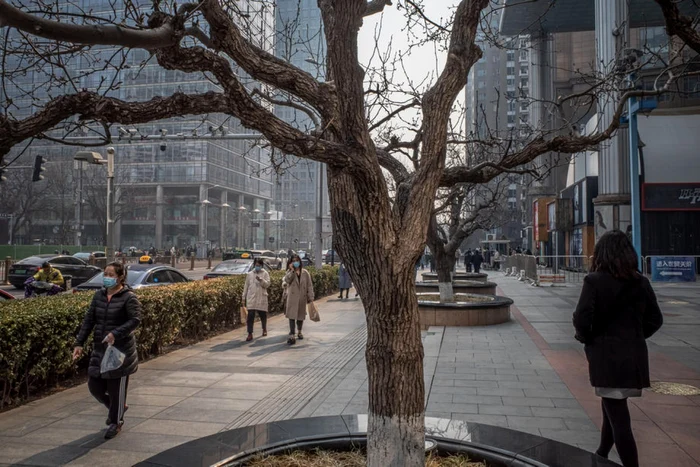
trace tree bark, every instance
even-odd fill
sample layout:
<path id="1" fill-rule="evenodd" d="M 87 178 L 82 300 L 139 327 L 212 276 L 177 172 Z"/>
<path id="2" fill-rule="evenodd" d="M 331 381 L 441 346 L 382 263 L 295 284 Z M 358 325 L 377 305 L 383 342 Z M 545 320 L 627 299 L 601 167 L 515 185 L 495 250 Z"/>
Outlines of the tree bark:
<path id="1" fill-rule="evenodd" d="M 333 209 L 332 216 L 335 244 L 353 279 L 354 284 L 363 299 L 368 331 L 366 354 L 369 392 L 368 467 L 424 466 L 424 402 L 423 351 L 418 310 L 414 284 L 415 265 L 423 245 L 412 245 L 409 251 L 399 251 L 401 229 L 396 228 L 392 218 L 389 196 L 380 180 L 381 174 L 368 175 L 366 182 L 358 185 L 347 173 L 329 167 L 329 193 Z"/>
<path id="2" fill-rule="evenodd" d="M 440 302 L 450 302 L 454 301 L 454 294 L 452 281 L 456 260 L 454 253 L 447 251 L 442 244 L 438 243 L 434 249 L 431 245 L 431 250 L 433 250 L 435 259 L 438 278 L 438 285 L 440 293 Z"/>

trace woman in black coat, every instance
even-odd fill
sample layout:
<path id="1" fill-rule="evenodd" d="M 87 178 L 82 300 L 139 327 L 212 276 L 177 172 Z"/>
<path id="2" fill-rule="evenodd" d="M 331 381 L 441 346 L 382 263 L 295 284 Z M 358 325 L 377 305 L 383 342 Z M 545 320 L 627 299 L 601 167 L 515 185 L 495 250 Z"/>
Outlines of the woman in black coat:
<path id="1" fill-rule="evenodd" d="M 105 267 L 103 282 L 104 288 L 97 291 L 87 312 L 76 340 L 73 356 L 74 361 L 81 357 L 83 345 L 93 330 L 94 343 L 88 370 L 88 388 L 92 395 L 109 409 L 109 415 L 107 421 L 108 429 L 105 434 L 105 439 L 111 439 L 119 433 L 123 424 L 123 415 L 127 408 L 126 397 L 129 376 L 137 370 L 138 364 L 136 341 L 134 333 L 141 320 L 141 304 L 126 282 L 126 272 L 122 263 L 114 262 Z M 104 373 L 101 372 L 101 362 L 108 345 L 112 345 L 118 350 L 125 354 L 124 361 L 118 369 Z"/>
<path id="2" fill-rule="evenodd" d="M 648 280 L 638 272 L 636 253 L 627 236 L 623 232 L 615 230 L 603 235 L 595 247 L 591 272 L 586 276 L 580 298 L 573 319 L 577 339 L 585 344 L 585 351 L 589 365 L 590 381 L 602 403 L 603 421 L 600 444 L 596 454 L 607 458 L 614 444 L 625 467 L 638 467 L 637 449 L 631 427 L 630 413 L 627 404 L 627 397 L 641 397 L 642 389 L 650 386 L 648 353 L 645 340 L 651 336 L 662 326 L 663 320 L 654 292 Z"/>

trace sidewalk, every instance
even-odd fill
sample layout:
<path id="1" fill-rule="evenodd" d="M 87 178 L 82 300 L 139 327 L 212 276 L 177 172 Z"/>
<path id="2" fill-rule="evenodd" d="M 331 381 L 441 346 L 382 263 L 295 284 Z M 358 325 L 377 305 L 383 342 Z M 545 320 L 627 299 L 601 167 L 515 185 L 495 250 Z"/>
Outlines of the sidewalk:
<path id="1" fill-rule="evenodd" d="M 85 384 L 0 415 L 0 465 L 131 465 L 178 444 L 227 429 L 279 419 L 347 413 L 366 413 L 368 396 L 364 358 L 365 327 L 361 301 L 330 298 L 318 301 L 323 321 L 319 323 L 305 322 L 304 339 L 291 348 L 286 345 L 287 323 L 283 316 L 269 319 L 269 336 L 245 344 L 243 328 L 142 364 L 130 383 L 125 430 L 116 438 L 107 442 L 102 438 L 106 411 L 90 397 Z M 587 380 L 586 368 L 580 345 L 572 338 L 571 314 L 580 290 L 578 286 L 534 288 L 491 271 L 490 278 L 498 282 L 502 293 L 514 299 L 513 321 L 503 325 L 473 328 L 435 327 L 423 333 L 425 352 L 426 415 L 458 419 L 513 428 L 594 450 L 599 439 L 600 409 Z M 700 397 L 662 396 L 648 391 L 632 404 L 635 429 L 643 466 L 699 466 L 700 454 Z M 651 344 L 653 380 L 674 381 L 700 386 L 700 357 L 697 334 L 700 287 L 669 286 L 656 288 L 667 322 Z"/>

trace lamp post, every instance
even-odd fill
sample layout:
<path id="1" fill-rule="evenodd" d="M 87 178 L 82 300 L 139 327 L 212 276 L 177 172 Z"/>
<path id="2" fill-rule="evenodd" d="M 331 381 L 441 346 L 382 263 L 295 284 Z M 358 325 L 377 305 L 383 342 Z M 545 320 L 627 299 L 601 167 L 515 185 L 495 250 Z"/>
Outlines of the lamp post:
<path id="1" fill-rule="evenodd" d="M 256 245 L 257 235 L 257 230 L 256 230 L 259 224 L 260 223 L 256 223 L 257 217 L 257 216 L 261 211 L 257 208 L 252 211 L 251 220 L 251 244 L 255 249 Z"/>
<path id="2" fill-rule="evenodd" d="M 113 237 L 114 229 L 113 198 L 114 186 L 114 159 L 115 151 L 113 147 L 107 147 L 107 160 L 104 160 L 99 153 L 90 151 L 80 151 L 75 154 L 74 160 L 79 161 L 82 169 L 82 163 L 85 162 L 96 165 L 107 165 L 107 197 L 106 204 L 106 238 L 107 258 L 112 256 L 114 248 L 114 241 Z M 80 176 L 79 204 L 82 204 L 82 172 Z M 77 228 L 81 228 L 82 218 L 82 211 L 80 205 L 78 211 L 80 216 L 78 220 L 79 224 Z"/>
<path id="3" fill-rule="evenodd" d="M 245 240 L 245 227 L 244 216 L 247 210 L 245 206 L 241 205 L 238 209 L 238 228 L 239 232 L 238 239 L 239 247 L 244 248 Z"/>

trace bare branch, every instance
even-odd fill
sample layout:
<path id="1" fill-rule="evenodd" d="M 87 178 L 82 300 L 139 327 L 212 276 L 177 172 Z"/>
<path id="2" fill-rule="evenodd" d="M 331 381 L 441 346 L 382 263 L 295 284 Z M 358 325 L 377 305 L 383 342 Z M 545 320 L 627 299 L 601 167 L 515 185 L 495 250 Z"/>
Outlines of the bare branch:
<path id="1" fill-rule="evenodd" d="M 700 34 L 697 29 L 697 21 L 690 17 L 683 15 L 680 11 L 677 0 L 655 0 L 662 10 L 665 18 L 667 32 L 670 36 L 674 35 L 679 37 L 687 45 L 697 53 L 700 54 Z"/>
<path id="2" fill-rule="evenodd" d="M 370 16 L 382 12 L 386 6 L 391 6 L 392 4 L 391 0 L 373 0 L 368 2 L 363 16 Z"/>

